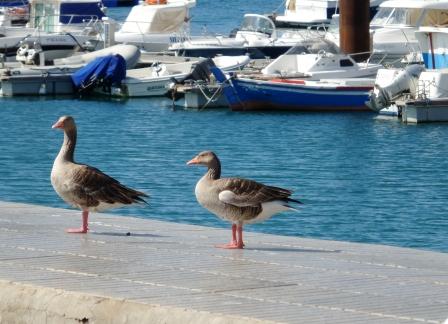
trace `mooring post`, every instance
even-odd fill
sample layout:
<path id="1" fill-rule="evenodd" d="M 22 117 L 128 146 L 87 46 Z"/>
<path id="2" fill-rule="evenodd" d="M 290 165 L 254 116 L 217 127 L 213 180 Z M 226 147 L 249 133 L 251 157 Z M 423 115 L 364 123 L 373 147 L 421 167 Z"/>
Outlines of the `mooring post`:
<path id="1" fill-rule="evenodd" d="M 354 55 L 353 58 L 357 61 L 365 60 L 369 56 L 368 52 L 370 51 L 371 46 L 369 29 L 370 15 L 369 9 L 370 1 L 368 0 L 339 0 L 340 12 L 340 17 L 339 21 L 340 27 L 340 48 L 343 53 L 348 54 L 365 53 L 362 55 Z"/>

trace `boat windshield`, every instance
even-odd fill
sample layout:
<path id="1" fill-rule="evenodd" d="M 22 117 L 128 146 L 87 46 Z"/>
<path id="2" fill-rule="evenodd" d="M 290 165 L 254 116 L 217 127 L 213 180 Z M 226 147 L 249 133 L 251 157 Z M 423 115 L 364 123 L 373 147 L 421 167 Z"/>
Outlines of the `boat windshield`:
<path id="1" fill-rule="evenodd" d="M 381 8 L 379 12 L 375 16 L 370 25 L 383 26 L 416 26 L 422 13 L 422 8 Z M 391 11 L 383 10 L 385 9 L 392 9 Z"/>
<path id="2" fill-rule="evenodd" d="M 246 16 L 243 20 L 240 30 L 243 31 L 258 32 L 270 35 L 272 35 L 275 27 L 273 23 L 269 18 L 261 16 Z"/>
<path id="3" fill-rule="evenodd" d="M 378 12 L 376 13 L 371 22 L 370 25 L 377 26 L 381 26 L 385 25 L 392 12 L 394 8 L 390 8 L 387 7 L 383 8 L 379 8 Z"/>

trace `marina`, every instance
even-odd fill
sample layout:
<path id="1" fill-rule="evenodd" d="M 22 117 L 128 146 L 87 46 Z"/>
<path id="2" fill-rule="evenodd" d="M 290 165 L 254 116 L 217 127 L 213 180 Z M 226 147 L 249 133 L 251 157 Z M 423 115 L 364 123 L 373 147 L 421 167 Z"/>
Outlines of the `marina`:
<path id="1" fill-rule="evenodd" d="M 349 323 L 448 323 L 447 237 L 448 153 L 447 26 L 448 2 L 443 0 L 370 1 L 356 0 L 255 0 L 251 1 L 169 0 L 120 1 L 79 0 L 33 0 L 21 7 L 0 7 L 0 77 L 0 246 L 0 322 L 11 323 Z"/>

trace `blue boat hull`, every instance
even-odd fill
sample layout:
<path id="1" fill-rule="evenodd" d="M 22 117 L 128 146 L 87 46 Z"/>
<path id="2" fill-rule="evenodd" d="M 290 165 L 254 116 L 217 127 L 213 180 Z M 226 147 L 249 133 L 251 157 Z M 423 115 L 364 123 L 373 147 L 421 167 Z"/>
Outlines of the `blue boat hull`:
<path id="1" fill-rule="evenodd" d="M 203 48 L 181 49 L 177 50 L 177 56 L 194 57 L 199 57 L 212 58 L 218 55 L 229 56 L 233 56 L 248 55 L 252 59 L 264 59 L 267 57 L 274 59 L 283 54 L 291 48 L 291 46 L 267 46 L 263 47 L 227 47 Z"/>
<path id="2" fill-rule="evenodd" d="M 283 82 L 274 82 L 246 79 L 231 78 L 230 80 L 223 79 L 223 75 L 219 75 L 220 71 L 213 68 L 213 73 L 219 82 L 228 82 L 230 86 L 224 86 L 224 93 L 231 109 L 237 111 L 264 110 L 283 110 L 306 111 L 369 111 L 365 103 L 369 98 L 369 92 L 373 87 L 342 87 L 338 86 L 330 87 L 325 86 L 321 87 L 310 87 L 304 84 L 298 84 Z"/>
<path id="3" fill-rule="evenodd" d="M 102 3 L 107 7 L 115 7 L 128 6 L 132 6 L 137 5 L 139 1 L 137 0 L 102 0 Z"/>

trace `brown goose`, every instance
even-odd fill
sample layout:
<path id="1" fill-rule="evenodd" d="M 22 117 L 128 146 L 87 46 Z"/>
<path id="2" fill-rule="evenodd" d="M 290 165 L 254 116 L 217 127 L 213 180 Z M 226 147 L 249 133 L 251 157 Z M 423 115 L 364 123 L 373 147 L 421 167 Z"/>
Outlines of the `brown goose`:
<path id="1" fill-rule="evenodd" d="M 216 247 L 235 249 L 242 249 L 244 246 L 242 233 L 244 224 L 255 223 L 268 219 L 276 213 L 290 209 L 294 209 L 288 204 L 292 202 L 301 204 L 301 202 L 288 197 L 293 193 L 289 190 L 265 185 L 251 180 L 238 178 L 220 178 L 221 174 L 221 164 L 216 154 L 210 151 L 205 151 L 200 153 L 186 164 L 188 165 L 197 164 L 207 166 L 208 170 L 204 176 L 199 180 L 195 188 L 196 198 L 201 205 L 222 219 L 232 222 L 232 241 L 228 244 L 220 245 Z"/>
<path id="2" fill-rule="evenodd" d="M 82 228 L 69 229 L 65 230 L 70 233 L 86 233 L 88 230 L 88 216 L 90 211 L 103 211 L 110 208 L 114 208 L 135 203 L 146 203 L 142 197 L 148 197 L 144 193 L 125 187 L 116 180 L 97 169 L 87 165 L 74 162 L 74 153 L 77 136 L 77 131 L 74 119 L 70 116 L 62 116 L 51 128 L 58 128 L 64 130 L 64 140 L 60 150 L 54 162 L 51 174 L 51 182 L 55 191 L 64 201 L 73 206 L 82 210 Z"/>

